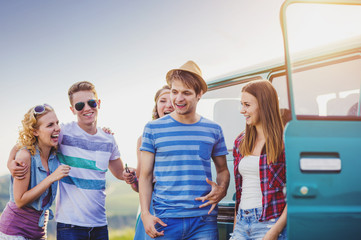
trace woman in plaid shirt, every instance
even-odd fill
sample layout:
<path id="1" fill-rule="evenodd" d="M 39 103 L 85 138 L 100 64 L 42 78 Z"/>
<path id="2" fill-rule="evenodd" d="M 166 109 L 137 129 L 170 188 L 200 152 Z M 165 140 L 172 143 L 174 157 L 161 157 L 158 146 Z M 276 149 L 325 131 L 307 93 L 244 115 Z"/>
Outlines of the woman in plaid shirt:
<path id="1" fill-rule="evenodd" d="M 287 208 L 283 191 L 286 182 L 285 169 L 285 158 L 283 140 L 283 125 L 280 113 L 277 92 L 269 81 L 265 80 L 258 80 L 249 83 L 243 87 L 241 101 L 242 106 L 241 113 L 245 116 L 246 122 L 246 129 L 236 138 L 233 152 L 234 156 L 234 169 L 236 189 L 236 201 L 234 231 L 231 240 L 250 239 L 287 239 L 286 232 L 286 227 Z"/>

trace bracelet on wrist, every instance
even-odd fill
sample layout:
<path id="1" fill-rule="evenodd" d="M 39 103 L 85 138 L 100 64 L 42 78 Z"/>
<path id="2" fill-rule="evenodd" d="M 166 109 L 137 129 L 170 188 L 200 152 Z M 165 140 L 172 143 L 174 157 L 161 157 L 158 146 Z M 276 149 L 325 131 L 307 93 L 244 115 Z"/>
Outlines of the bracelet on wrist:
<path id="1" fill-rule="evenodd" d="M 138 184 L 138 180 L 135 174 L 134 179 L 135 177 L 133 184 L 132 182 L 132 186 L 137 186 Z"/>

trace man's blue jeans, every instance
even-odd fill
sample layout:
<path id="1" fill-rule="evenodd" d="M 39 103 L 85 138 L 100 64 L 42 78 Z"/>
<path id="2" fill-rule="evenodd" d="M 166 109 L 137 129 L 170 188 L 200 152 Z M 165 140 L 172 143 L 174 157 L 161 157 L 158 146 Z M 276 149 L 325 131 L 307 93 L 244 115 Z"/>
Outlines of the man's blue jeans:
<path id="1" fill-rule="evenodd" d="M 107 226 L 97 227 L 84 227 L 68 224 L 61 223 L 57 223 L 57 240 L 107 240 L 109 239 L 108 232 L 108 228 Z"/>
<path id="2" fill-rule="evenodd" d="M 207 215 L 205 216 L 196 217 L 178 218 L 161 218 L 162 221 L 168 225 L 164 227 L 157 223 L 155 227 L 159 232 L 164 230 L 164 236 L 157 237 L 156 240 L 214 240 L 218 240 L 217 216 L 212 216 Z"/>

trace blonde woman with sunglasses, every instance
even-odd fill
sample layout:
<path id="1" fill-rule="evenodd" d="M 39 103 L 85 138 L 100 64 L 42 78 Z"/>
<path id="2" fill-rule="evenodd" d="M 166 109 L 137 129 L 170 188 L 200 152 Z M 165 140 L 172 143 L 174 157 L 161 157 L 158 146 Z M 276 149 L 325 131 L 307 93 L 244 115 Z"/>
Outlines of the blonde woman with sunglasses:
<path id="1" fill-rule="evenodd" d="M 21 179 L 17 178 L 11 178 L 10 189 L 10 200 L 7 204 L 0 218 L 0 239 L 10 240 L 37 239 L 46 239 L 46 228 L 48 220 L 53 218 L 53 214 L 50 208 L 55 198 L 58 180 L 59 180 L 69 175 L 70 167 L 66 165 L 60 165 L 56 155 L 56 151 L 60 129 L 58 119 L 52 107 L 46 104 L 33 107 L 25 114 L 22 123 L 22 128 L 19 133 L 18 146 L 18 151 L 15 159 L 19 162 L 25 163 L 30 169 Z"/>

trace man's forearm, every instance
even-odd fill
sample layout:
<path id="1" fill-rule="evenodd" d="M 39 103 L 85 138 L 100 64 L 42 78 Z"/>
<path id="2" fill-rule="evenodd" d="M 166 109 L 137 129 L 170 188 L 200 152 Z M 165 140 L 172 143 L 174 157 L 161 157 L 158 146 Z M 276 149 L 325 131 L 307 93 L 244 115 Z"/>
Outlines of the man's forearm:
<path id="1" fill-rule="evenodd" d="M 142 214 L 149 213 L 150 204 L 152 196 L 153 187 L 152 185 L 153 177 L 151 174 L 150 176 L 144 175 L 146 176 L 141 176 L 139 179 L 139 195 L 141 208 L 141 212 Z"/>
<path id="2" fill-rule="evenodd" d="M 213 159 L 216 169 L 217 175 L 216 182 L 219 188 L 220 187 L 222 190 L 224 195 L 223 198 L 226 195 L 230 180 L 230 175 L 227 164 L 226 156 L 225 155 L 221 156 L 213 157 Z"/>
<path id="3" fill-rule="evenodd" d="M 230 182 L 230 174 L 228 170 L 229 169 L 225 169 L 217 173 L 217 185 L 223 189 L 226 193 Z"/>
<path id="4" fill-rule="evenodd" d="M 7 162 L 7 166 L 9 170 L 11 170 L 10 168 L 10 164 L 14 159 L 15 161 L 15 158 L 17 150 L 17 145 L 13 145 L 15 146 L 11 149 L 9 156 L 9 158 Z"/>

